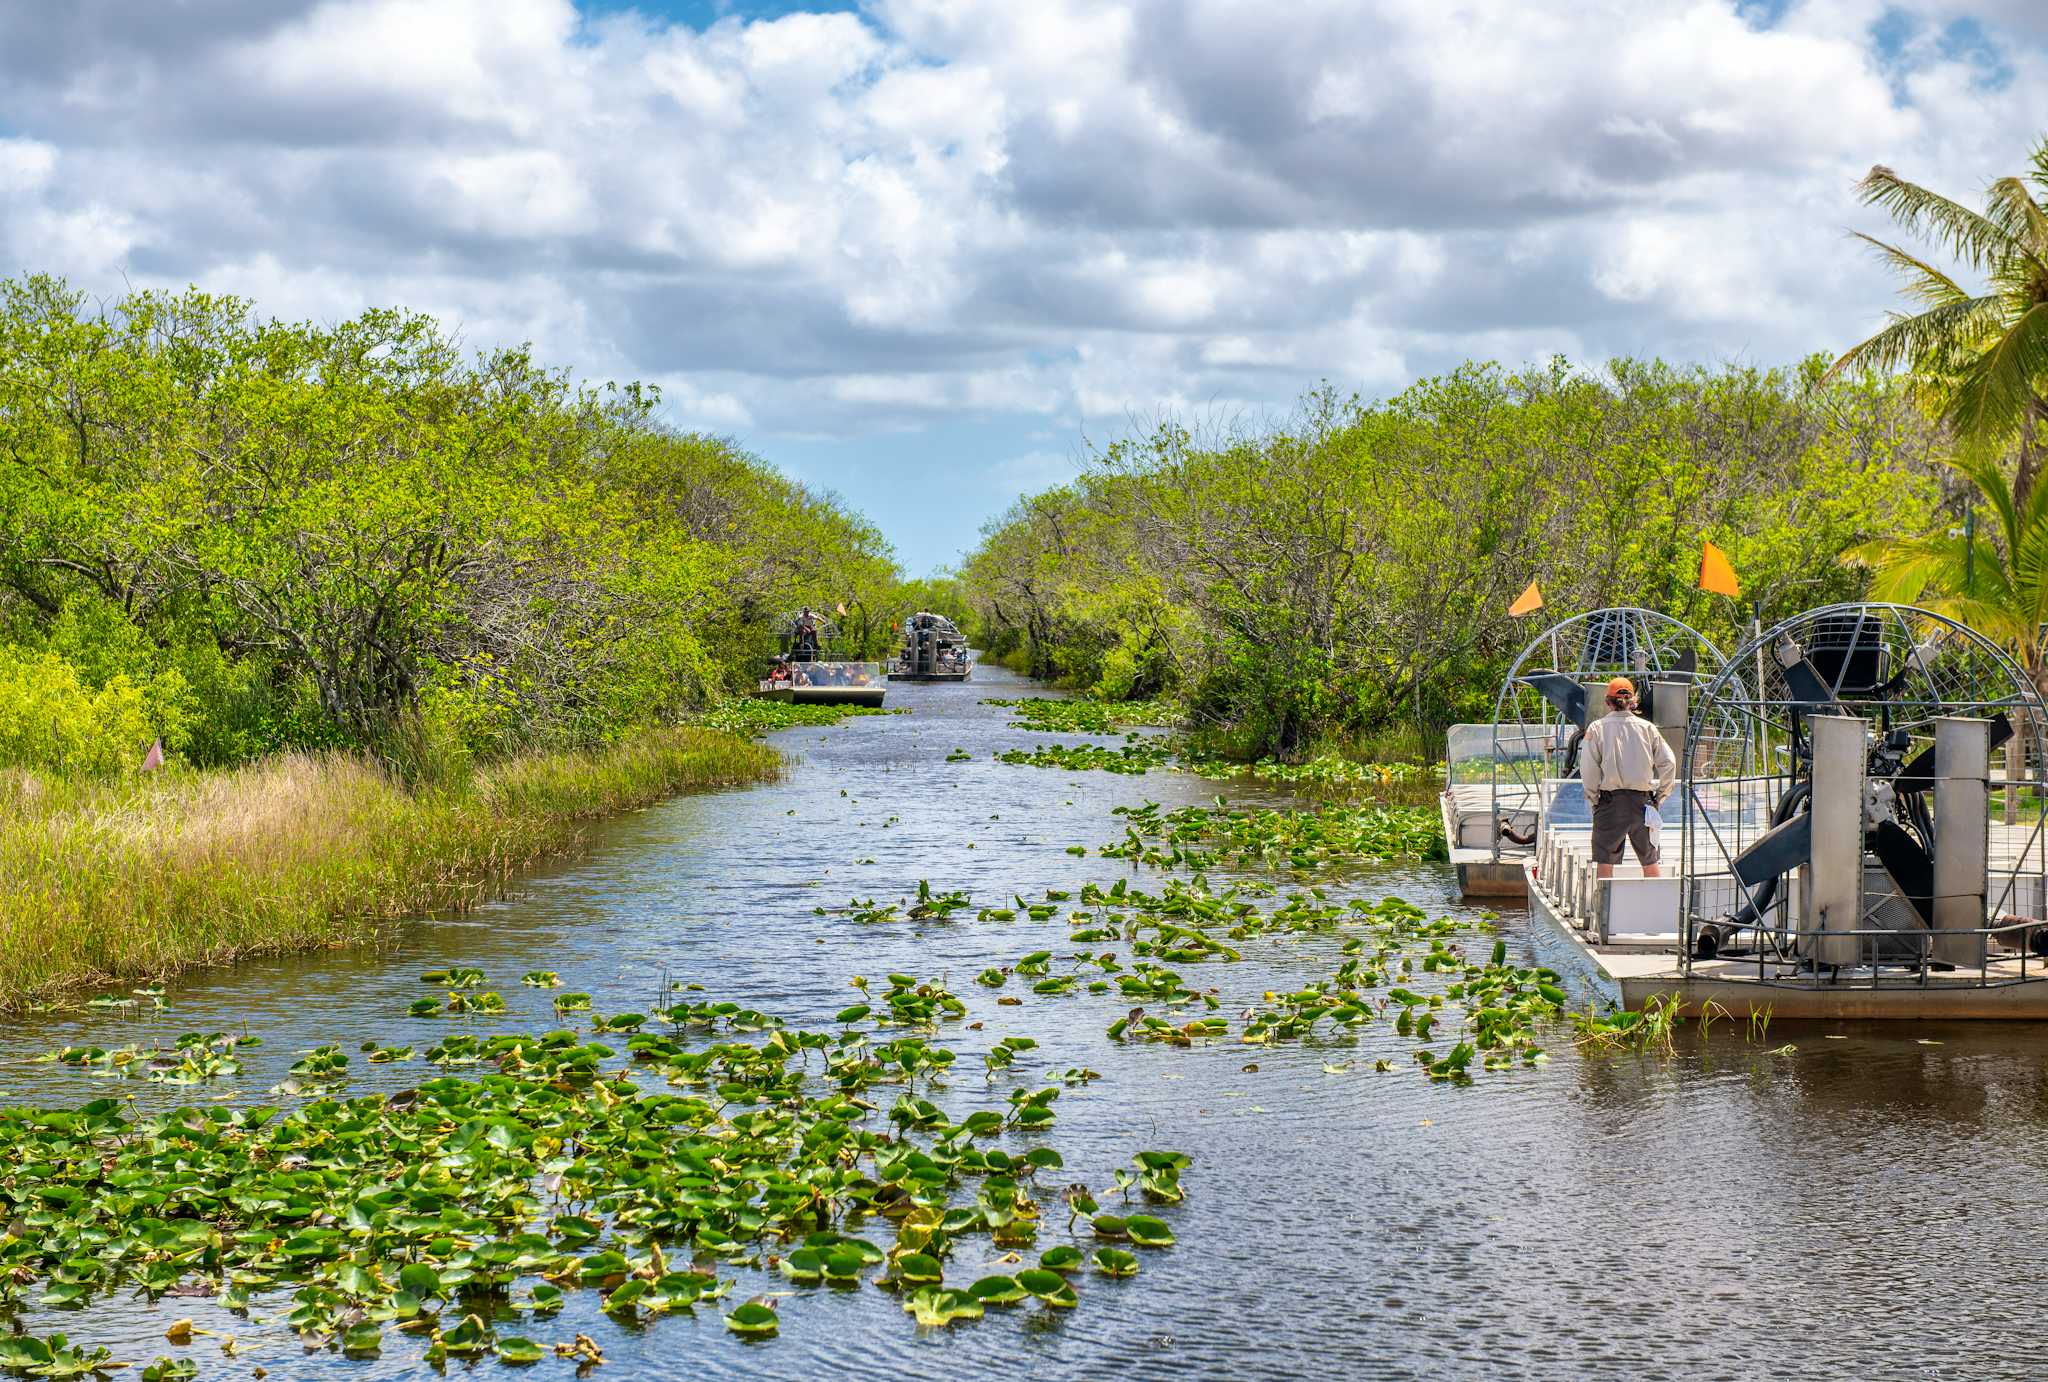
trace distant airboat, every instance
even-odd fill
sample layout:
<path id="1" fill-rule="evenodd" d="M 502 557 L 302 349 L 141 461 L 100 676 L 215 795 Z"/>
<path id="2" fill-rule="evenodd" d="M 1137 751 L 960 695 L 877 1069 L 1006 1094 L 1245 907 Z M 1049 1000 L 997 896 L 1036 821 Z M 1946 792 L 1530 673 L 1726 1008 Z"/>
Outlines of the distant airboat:
<path id="1" fill-rule="evenodd" d="M 766 674 L 759 682 L 756 694 L 765 699 L 815 704 L 883 705 L 887 685 L 880 662 L 845 659 L 839 629 L 830 620 L 807 609 L 786 620 L 778 652 L 770 658 Z"/>
<path id="2" fill-rule="evenodd" d="M 904 620 L 902 642 L 887 674 L 890 680 L 917 682 L 964 682 L 970 678 L 974 666 L 965 635 L 946 616 L 919 610 Z"/>

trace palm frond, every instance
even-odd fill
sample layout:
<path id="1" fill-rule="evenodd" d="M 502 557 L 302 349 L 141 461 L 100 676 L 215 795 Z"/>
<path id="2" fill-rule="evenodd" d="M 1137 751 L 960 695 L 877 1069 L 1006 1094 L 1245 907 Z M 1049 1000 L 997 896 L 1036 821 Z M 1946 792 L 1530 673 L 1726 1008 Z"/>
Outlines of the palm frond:
<path id="1" fill-rule="evenodd" d="M 1929 363 L 1958 362 L 1969 354 L 1969 346 L 1996 328 L 2003 301 L 1997 296 L 1967 297 L 1914 315 L 1892 314 L 1889 325 L 1844 353 L 1830 368 L 1831 376 L 1849 368 L 1867 368 L 1882 372 Z"/>
<path id="2" fill-rule="evenodd" d="M 2023 248 L 2023 256 L 2034 277 L 2048 277 L 2048 213 L 2034 197 L 2023 179 L 2009 176 L 1995 180 L 1987 191 L 1987 216 Z"/>
<path id="3" fill-rule="evenodd" d="M 2003 551 L 2007 553 L 2018 551 L 2024 539 L 2026 524 L 2017 507 L 2011 484 L 2004 471 L 2002 456 L 1980 452 L 1964 452 L 1949 459 L 1949 466 L 1970 480 L 1987 506 L 1991 509 Z"/>
<path id="4" fill-rule="evenodd" d="M 2005 436 L 2017 429 L 2027 408 L 2040 396 L 2043 386 L 2048 384 L 2048 303 L 2035 303 L 2017 318 L 1992 345 L 1959 372 L 1956 388 L 1945 413 L 1960 432 L 1980 436 Z"/>
<path id="5" fill-rule="evenodd" d="M 1953 619 L 2022 654 L 2037 644 L 2037 636 L 2027 622 L 2007 607 L 1986 599 L 1960 595 L 1951 595 L 1923 601 L 1923 607 Z"/>
<path id="6" fill-rule="evenodd" d="M 1930 588 L 1942 589 L 1963 584 L 1959 578 L 1950 580 L 1956 559 L 1940 538 L 1878 540 L 1858 545 L 1843 554 L 1843 561 L 1871 569 L 1870 598 L 1907 604 L 1917 604 Z"/>
<path id="7" fill-rule="evenodd" d="M 1907 282 L 1905 294 L 1929 306 L 1941 306 L 1967 298 L 1968 294 L 1950 276 L 1903 249 L 1863 232 L 1851 230 L 1850 235 L 1875 249 L 1883 260 Z"/>
<path id="8" fill-rule="evenodd" d="M 1992 220 L 1952 200 L 1900 177 L 1890 168 L 1878 164 L 1859 182 L 1857 191 L 1865 204 L 1881 208 L 1910 233 L 1930 236 L 1958 258 L 1978 270 L 1986 270 L 2023 248 L 2015 243 L 2012 236 Z"/>

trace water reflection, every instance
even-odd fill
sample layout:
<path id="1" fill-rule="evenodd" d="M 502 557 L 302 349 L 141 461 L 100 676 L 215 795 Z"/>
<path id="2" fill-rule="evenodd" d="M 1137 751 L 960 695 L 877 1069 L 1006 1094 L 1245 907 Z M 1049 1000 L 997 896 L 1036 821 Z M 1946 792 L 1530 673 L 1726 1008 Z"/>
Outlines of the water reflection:
<path id="1" fill-rule="evenodd" d="M 2036 1027 L 1774 1027 L 1761 1047 L 1726 1027 L 1665 1060 L 1581 1059 L 1560 1039 L 1549 1067 L 1484 1076 L 1469 1090 L 1432 1087 L 1408 1065 L 1408 1043 L 1370 1028 L 1353 1044 L 1176 1049 L 1111 1045 L 1103 1030 L 1123 1004 L 1079 995 L 996 1008 L 971 975 L 1065 939 L 1062 922 L 858 925 L 814 909 L 907 894 L 921 877 L 989 904 L 1122 876 L 1120 862 L 1064 854 L 1121 835 L 1109 807 L 1149 796 L 1175 806 L 1215 796 L 1219 784 L 1162 772 L 1140 778 L 1000 766 L 993 754 L 1032 741 L 979 698 L 1028 690 L 990 667 L 968 686 L 892 684 L 889 700 L 915 712 L 781 736 L 800 762 L 784 784 L 677 800 L 601 825 L 587 853 L 472 917 L 403 927 L 384 947 L 249 964 L 175 985 L 162 1016 L 56 1015 L 0 1033 L 0 1083 L 16 1098 L 79 1100 L 108 1087 L 31 1059 L 64 1042 L 168 1041 L 181 1031 L 250 1029 L 266 1037 L 239 1086 L 259 1098 L 303 1047 L 427 1043 L 444 1027 L 404 1017 L 425 968 L 480 966 L 513 1010 L 499 1025 L 556 1026 L 547 993 L 519 988 L 524 970 L 552 969 L 602 1011 L 647 1008 L 667 979 L 816 1024 L 847 1003 L 851 974 L 944 974 L 986 1028 L 949 1034 L 965 1071 L 1001 1035 L 1030 1034 L 1042 1044 L 1007 1083 L 957 1077 L 941 1102 L 958 1115 L 1074 1064 L 1104 1072 L 1101 1082 L 1061 1094 L 1054 1136 L 1072 1178 L 1100 1186 L 1140 1147 L 1176 1147 L 1195 1156 L 1173 1251 L 1149 1255 L 1135 1280 L 1083 1280 L 1081 1309 L 1059 1316 L 1026 1307 L 942 1334 L 922 1334 L 879 1292 L 796 1288 L 773 1344 L 744 1346 L 707 1310 L 635 1333 L 599 1316 L 586 1293 L 541 1338 L 598 1337 L 616 1377 L 1300 1377 L 1305 1375 L 1658 1377 L 2026 1375 L 2031 1355 L 1983 1327 L 1989 1303 L 2043 1274 L 2048 1218 L 2037 1195 L 2047 1044 Z M 1203 968 L 1229 1012 L 1328 971 L 1330 947 L 1309 941 L 1248 945 L 1246 964 Z M 221 1316 L 274 1377 L 428 1375 L 398 1343 L 377 1363 L 346 1363 Z M 163 1352 L 161 1315 L 118 1303 L 80 1317 L 32 1319 L 144 1359 Z M 1383 872 L 1354 890 L 1454 906 L 1443 869 Z M 359 1067 L 356 1088 L 406 1086 L 423 1067 Z M 997 1265 L 987 1246 L 967 1247 L 948 1275 L 967 1281 Z M 1511 944 L 1535 954 L 1524 917 L 1506 917 Z M 178 1301 L 176 1312 L 209 1324 L 206 1302 Z M 761 1275 L 741 1292 L 789 1286 Z M 201 1348 L 206 1374 L 229 1370 Z"/>

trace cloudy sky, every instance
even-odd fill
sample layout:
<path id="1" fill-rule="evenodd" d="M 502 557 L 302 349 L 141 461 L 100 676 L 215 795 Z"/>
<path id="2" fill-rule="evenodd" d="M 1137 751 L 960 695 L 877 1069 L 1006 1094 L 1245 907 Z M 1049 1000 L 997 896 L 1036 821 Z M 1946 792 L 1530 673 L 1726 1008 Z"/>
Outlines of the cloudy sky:
<path id="1" fill-rule="evenodd" d="M 330 319 L 393 303 L 436 312 L 477 344 L 523 340 L 589 376 L 659 381 L 675 424 L 730 434 L 806 481 L 835 489 L 881 523 L 913 570 L 950 561 L 1015 494 L 1065 477 L 1081 447 L 1170 409 L 1217 419 L 1279 411 L 1320 378 L 1376 395 L 1462 360 L 1656 353 L 1683 360 L 1783 362 L 1859 339 L 1890 303 L 1889 281 L 1842 234 L 1871 223 L 1850 188 L 1874 161 L 1971 198 L 2048 131 L 2048 5 L 2019 0 L 870 0 L 855 6 L 584 0 L 0 0 L 0 273 L 52 270 L 95 294 L 186 282 L 250 296 L 269 314 Z"/>

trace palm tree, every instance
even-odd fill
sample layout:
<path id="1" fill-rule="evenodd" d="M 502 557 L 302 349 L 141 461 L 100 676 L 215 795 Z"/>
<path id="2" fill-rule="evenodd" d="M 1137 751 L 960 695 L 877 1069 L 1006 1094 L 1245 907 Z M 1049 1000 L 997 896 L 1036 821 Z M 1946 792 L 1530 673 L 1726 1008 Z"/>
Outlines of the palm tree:
<path id="1" fill-rule="evenodd" d="M 1849 550 L 1844 559 L 1873 568 L 1871 598 L 1918 605 L 1957 620 L 2000 643 L 2017 658 L 2035 688 L 2048 698 L 2048 485 L 2038 486 L 2022 500 L 1996 456 L 1966 453 L 1950 462 L 1971 481 L 1994 521 L 1990 543 L 1976 542 L 1975 535 L 1948 530 L 1917 538 L 1880 539 Z M 2008 783 L 2027 777 L 2027 711 L 2014 711 L 2016 733 L 2006 746 Z M 2002 798 L 2006 819 L 2012 819 L 2019 802 L 2009 786 Z"/>
<path id="2" fill-rule="evenodd" d="M 1988 543 L 1952 530 L 1915 538 L 1877 540 L 1850 550 L 1846 559 L 1873 568 L 1871 598 L 1918 605 L 1962 622 L 2010 649 L 2035 685 L 2048 695 L 2048 640 L 2042 633 L 2048 619 L 2048 484 L 2021 500 L 1996 457 L 1968 454 L 1951 462 L 1972 483 L 1994 522 Z"/>
<path id="3" fill-rule="evenodd" d="M 1884 208 L 1909 235 L 1932 241 L 1963 266 L 1987 279 L 1983 292 L 1972 293 L 1923 258 L 1893 244 L 1856 232 L 1905 278 L 1904 294 L 1922 307 L 1915 313 L 1891 313 L 1888 325 L 1834 362 L 1831 375 L 1850 368 L 1909 369 L 1925 403 L 1950 425 L 1959 442 L 1979 454 L 1999 454 L 2016 447 L 2018 460 L 2008 494 L 2016 516 L 2031 512 L 2035 484 L 2048 443 L 2048 138 L 2034 149 L 2028 173 L 1992 182 L 1981 214 L 1876 165 L 1857 187 L 1864 203 Z"/>

